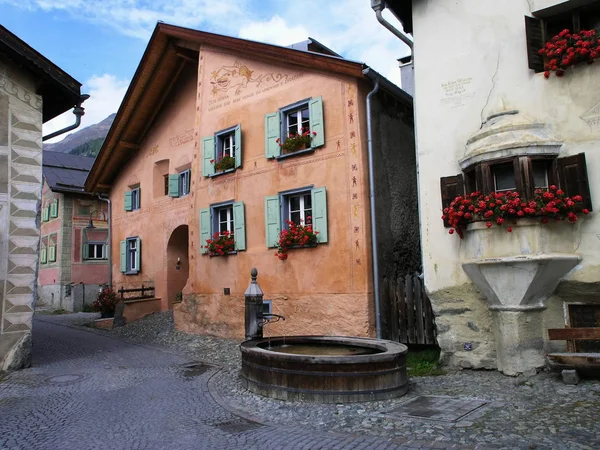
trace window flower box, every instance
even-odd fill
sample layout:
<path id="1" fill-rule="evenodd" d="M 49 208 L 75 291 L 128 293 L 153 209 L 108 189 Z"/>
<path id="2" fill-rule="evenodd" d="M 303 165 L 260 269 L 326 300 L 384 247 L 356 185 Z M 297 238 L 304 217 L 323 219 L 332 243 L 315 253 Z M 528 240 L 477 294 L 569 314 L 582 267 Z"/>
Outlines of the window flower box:
<path id="1" fill-rule="evenodd" d="M 564 29 L 559 34 L 552 37 L 538 52 L 544 59 L 544 74 L 545 78 L 549 78 L 551 72 L 555 72 L 556 76 L 561 77 L 564 75 L 566 68 L 582 63 L 592 64 L 596 58 L 600 57 L 600 44 L 599 33 L 595 30 L 583 30 L 577 33 L 571 33 L 569 29 Z"/>
<path id="2" fill-rule="evenodd" d="M 296 224 L 295 222 L 288 220 L 286 221 L 288 228 L 281 231 L 278 242 L 275 244 L 278 250 L 275 254 L 279 259 L 283 261 L 287 259 L 289 250 L 299 248 L 316 247 L 318 243 L 318 236 L 319 232 L 313 231 L 312 223 L 311 222 L 312 218 L 309 216 L 306 220 L 306 224 Z"/>
<path id="3" fill-rule="evenodd" d="M 230 254 L 235 253 L 235 242 L 234 235 L 228 231 L 224 231 L 223 233 L 216 232 L 211 239 L 207 239 L 205 247 L 209 256 L 226 256 Z"/>

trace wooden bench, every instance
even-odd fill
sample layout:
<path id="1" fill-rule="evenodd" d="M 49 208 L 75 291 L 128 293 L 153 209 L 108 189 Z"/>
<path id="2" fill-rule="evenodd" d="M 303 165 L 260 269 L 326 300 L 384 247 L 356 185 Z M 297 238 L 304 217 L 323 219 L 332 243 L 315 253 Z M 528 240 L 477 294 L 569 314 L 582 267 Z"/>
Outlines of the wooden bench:
<path id="1" fill-rule="evenodd" d="M 597 353 L 575 352 L 575 341 L 600 341 L 600 327 L 595 328 L 574 328 L 548 329 L 548 335 L 550 340 L 565 340 L 570 341 L 567 348 L 574 351 L 561 353 L 552 353 L 547 355 L 549 365 L 553 369 L 562 371 L 563 382 L 566 382 L 566 376 L 571 375 L 566 371 L 573 370 L 586 374 L 600 376 L 600 352 Z M 574 378 L 578 379 L 577 374 Z"/>

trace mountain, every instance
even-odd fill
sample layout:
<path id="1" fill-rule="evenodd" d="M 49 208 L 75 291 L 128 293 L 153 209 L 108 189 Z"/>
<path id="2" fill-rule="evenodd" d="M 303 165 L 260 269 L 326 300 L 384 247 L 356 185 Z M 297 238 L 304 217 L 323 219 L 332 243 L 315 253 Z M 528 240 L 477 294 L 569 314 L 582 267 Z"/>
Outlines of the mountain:
<path id="1" fill-rule="evenodd" d="M 116 113 L 110 115 L 105 119 L 98 123 L 81 129 L 69 135 L 59 142 L 55 143 L 43 144 L 43 150 L 90 156 L 96 156 L 114 120 Z"/>

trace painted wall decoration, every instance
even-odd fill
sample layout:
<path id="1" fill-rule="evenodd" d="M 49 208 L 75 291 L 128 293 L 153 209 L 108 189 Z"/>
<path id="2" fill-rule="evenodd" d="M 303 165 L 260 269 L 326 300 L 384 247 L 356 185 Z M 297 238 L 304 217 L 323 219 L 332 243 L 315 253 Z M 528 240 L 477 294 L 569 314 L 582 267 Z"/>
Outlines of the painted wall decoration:
<path id="1" fill-rule="evenodd" d="M 235 95 L 241 94 L 243 90 L 247 88 L 249 84 L 254 84 L 257 89 L 264 83 L 268 83 L 272 82 L 277 83 L 288 78 L 287 74 L 271 72 L 269 73 L 255 74 L 255 71 L 250 69 L 246 64 L 236 61 L 233 65 L 227 66 L 223 65 L 218 69 L 212 72 L 211 77 L 212 91 L 212 95 L 216 96 L 220 93 L 227 92 L 235 88 Z"/>

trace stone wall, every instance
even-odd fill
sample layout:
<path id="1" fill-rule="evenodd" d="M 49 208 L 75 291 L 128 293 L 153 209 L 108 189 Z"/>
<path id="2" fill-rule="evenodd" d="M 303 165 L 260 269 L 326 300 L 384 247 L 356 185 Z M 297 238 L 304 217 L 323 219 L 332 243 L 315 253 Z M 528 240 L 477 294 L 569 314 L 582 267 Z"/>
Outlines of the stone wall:
<path id="1" fill-rule="evenodd" d="M 38 262 L 39 230 L 39 206 L 41 197 L 42 157 L 41 139 L 42 135 L 42 98 L 34 93 L 33 80 L 0 58 L 0 307 L 0 370 L 17 369 L 30 364 L 31 330 L 35 292 L 36 270 Z"/>

